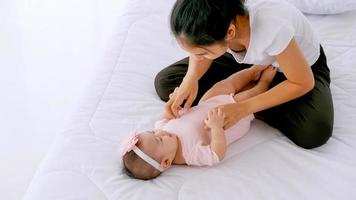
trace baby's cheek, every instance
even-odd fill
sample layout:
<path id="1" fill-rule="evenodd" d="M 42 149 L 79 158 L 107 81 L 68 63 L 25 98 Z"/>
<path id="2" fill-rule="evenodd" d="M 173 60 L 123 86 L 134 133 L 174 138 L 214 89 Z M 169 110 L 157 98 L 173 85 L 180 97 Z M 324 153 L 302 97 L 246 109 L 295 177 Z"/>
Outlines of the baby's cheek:
<path id="1" fill-rule="evenodd" d="M 156 158 L 160 158 L 168 156 L 167 155 L 168 150 L 167 152 L 167 150 L 163 148 L 159 148 L 159 150 L 157 150 L 156 154 Z"/>

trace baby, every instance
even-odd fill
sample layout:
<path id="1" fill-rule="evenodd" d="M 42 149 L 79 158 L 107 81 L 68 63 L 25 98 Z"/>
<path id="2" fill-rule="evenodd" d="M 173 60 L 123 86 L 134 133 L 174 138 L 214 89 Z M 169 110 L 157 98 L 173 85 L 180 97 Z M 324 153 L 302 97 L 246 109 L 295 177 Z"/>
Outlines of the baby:
<path id="1" fill-rule="evenodd" d="M 164 113 L 161 118 L 155 125 L 155 130 L 136 133 L 129 138 L 129 142 L 125 142 L 122 153 L 124 169 L 129 176 L 140 179 L 147 180 L 157 177 L 164 171 L 174 164 L 181 165 L 208 166 L 215 165 L 224 159 L 227 145 L 237 140 L 247 133 L 250 127 L 250 123 L 254 118 L 252 114 L 242 119 L 232 127 L 224 131 L 224 113 L 219 109 L 215 109 L 217 106 L 234 103 L 238 101 L 242 101 L 268 90 L 270 84 L 276 72 L 275 68 L 271 66 L 258 66 L 256 65 L 236 73 L 224 80 L 217 83 L 208 91 L 204 95 L 197 106 L 193 107 L 187 112 L 180 111 L 180 117 L 175 119 L 169 119 L 168 114 Z"/>

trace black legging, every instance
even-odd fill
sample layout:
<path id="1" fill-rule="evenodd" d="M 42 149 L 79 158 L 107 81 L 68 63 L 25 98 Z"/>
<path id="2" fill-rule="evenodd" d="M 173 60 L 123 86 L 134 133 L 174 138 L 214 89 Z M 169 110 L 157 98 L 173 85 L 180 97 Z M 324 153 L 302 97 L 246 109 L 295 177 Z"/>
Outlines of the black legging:
<path id="1" fill-rule="evenodd" d="M 313 89 L 303 96 L 278 106 L 255 113 L 255 117 L 263 121 L 279 130 L 297 145 L 301 147 L 309 149 L 321 146 L 329 139 L 332 134 L 333 126 L 333 120 L 334 116 L 332 98 L 329 86 L 330 80 L 329 69 L 327 65 L 327 61 L 322 47 L 320 47 L 320 56 L 316 62 L 311 66 L 315 80 L 315 85 Z M 227 53 L 214 61 L 208 70 L 199 81 L 199 88 L 197 97 L 193 103 L 193 106 L 197 104 L 206 91 L 212 87 L 216 83 L 243 69 L 250 67 L 252 65 L 237 63 L 231 55 Z M 180 85 L 188 69 L 188 57 L 167 67 L 158 73 L 155 79 L 155 87 L 158 95 L 164 101 L 168 101 L 169 94 L 173 92 L 174 88 Z M 277 72 L 270 86 L 273 87 L 286 79 L 283 73 Z"/>

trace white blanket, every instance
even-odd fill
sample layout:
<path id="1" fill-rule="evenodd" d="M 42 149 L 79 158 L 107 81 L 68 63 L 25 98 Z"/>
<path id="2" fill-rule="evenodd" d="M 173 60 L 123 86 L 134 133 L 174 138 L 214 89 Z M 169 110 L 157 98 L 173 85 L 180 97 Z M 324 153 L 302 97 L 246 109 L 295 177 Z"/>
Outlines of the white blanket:
<path id="1" fill-rule="evenodd" d="M 356 11 L 330 16 L 308 16 L 321 39 L 331 70 L 332 83 L 331 87 L 334 100 L 335 114 L 335 122 L 333 136 L 325 146 L 311 150 L 307 150 L 297 147 L 275 129 L 258 120 L 254 121 L 249 134 L 229 147 L 226 159 L 219 165 L 208 168 L 175 166 L 156 179 L 149 181 L 132 180 L 120 171 L 122 167 L 118 152 L 119 142 L 134 128 L 153 128 L 153 122 L 158 118 L 164 104 L 155 93 L 153 82 L 155 75 L 164 67 L 184 57 L 184 53 L 177 45 L 169 30 L 168 17 L 174 0 L 129 0 L 120 19 L 112 19 L 112 24 L 116 31 L 106 52 L 98 66 L 97 75 L 73 118 L 72 123 L 57 137 L 56 141 L 38 170 L 25 196 L 25 200 L 64 200 L 81 199 L 85 200 L 128 199 L 257 199 L 290 199 L 294 200 L 307 199 L 356 199 L 356 63 Z"/>

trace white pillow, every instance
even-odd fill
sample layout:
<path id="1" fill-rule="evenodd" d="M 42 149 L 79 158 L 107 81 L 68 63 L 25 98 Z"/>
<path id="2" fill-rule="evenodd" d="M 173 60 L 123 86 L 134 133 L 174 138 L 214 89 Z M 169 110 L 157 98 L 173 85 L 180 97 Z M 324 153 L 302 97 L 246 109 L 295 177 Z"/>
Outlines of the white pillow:
<path id="1" fill-rule="evenodd" d="M 356 0 L 285 0 L 287 1 L 294 5 L 300 10 L 305 13 L 312 14 L 335 14 L 344 12 L 356 9 Z"/>

